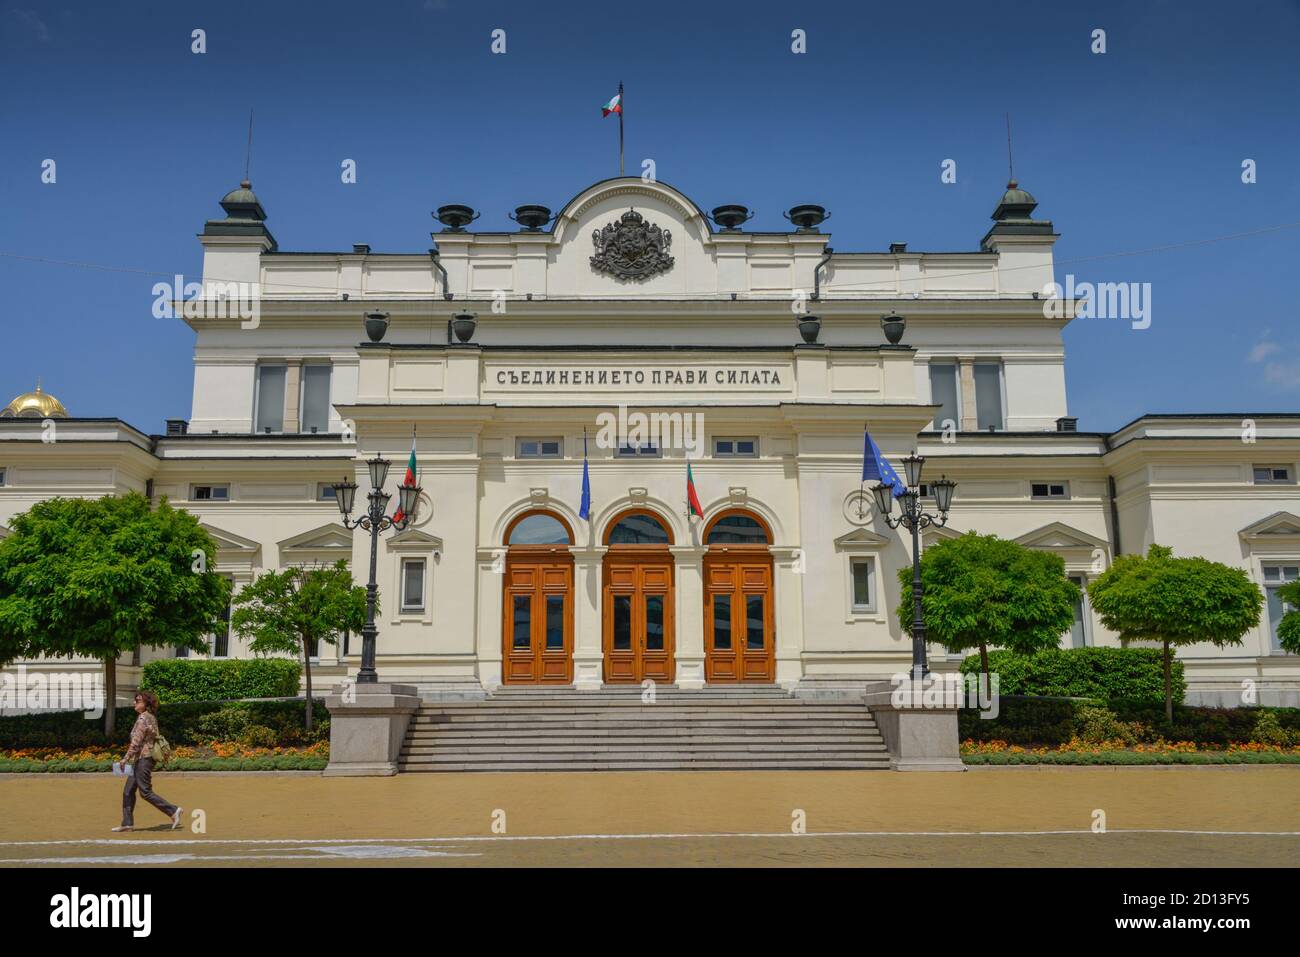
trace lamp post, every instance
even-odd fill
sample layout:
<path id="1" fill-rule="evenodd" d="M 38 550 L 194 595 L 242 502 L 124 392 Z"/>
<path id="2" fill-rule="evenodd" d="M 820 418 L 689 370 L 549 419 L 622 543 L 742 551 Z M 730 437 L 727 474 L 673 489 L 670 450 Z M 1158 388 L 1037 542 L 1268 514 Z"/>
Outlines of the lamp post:
<path id="1" fill-rule="evenodd" d="M 926 630 L 922 610 L 922 588 L 919 539 L 920 530 L 928 526 L 943 527 L 947 521 L 956 483 L 944 477 L 930 484 L 939 514 L 924 511 L 921 504 L 920 478 L 925 458 L 915 453 L 903 459 L 906 489 L 899 497 L 900 515 L 895 519 L 891 514 L 895 497 L 893 485 L 877 484 L 872 489 L 876 507 L 892 530 L 902 524 L 911 531 L 913 568 L 912 590 L 913 610 L 913 674 L 915 680 L 928 674 L 925 634 Z"/>
<path id="2" fill-rule="evenodd" d="M 370 532 L 371 540 L 366 622 L 362 631 L 362 645 L 361 668 L 356 679 L 358 683 L 377 683 L 375 664 L 377 628 L 375 624 L 375 610 L 377 591 L 377 545 L 380 532 L 390 528 L 401 530 L 407 527 L 421 490 L 419 485 L 402 485 L 398 487 L 400 521 L 385 513 L 391 496 L 383 490 L 391 462 L 380 456 L 367 461 L 372 488 L 367 497 L 368 505 L 366 512 L 355 521 L 350 518 L 358 485 L 348 480 L 332 485 L 345 527 L 350 530 L 361 527 Z"/>

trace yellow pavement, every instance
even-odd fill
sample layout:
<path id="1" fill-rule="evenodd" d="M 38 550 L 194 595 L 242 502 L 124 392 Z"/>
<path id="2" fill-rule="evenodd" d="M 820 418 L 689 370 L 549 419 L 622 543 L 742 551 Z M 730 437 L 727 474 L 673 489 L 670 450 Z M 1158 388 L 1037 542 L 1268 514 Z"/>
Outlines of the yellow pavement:
<path id="1" fill-rule="evenodd" d="M 158 811 L 139 801 L 134 834 L 110 834 L 119 814 L 121 781 L 106 774 L 0 774 L 0 866 L 122 864 L 549 865 L 776 865 L 1293 866 L 1300 857 L 1300 766 L 974 769 L 966 773 L 823 772 L 634 772 L 478 774 L 407 774 L 389 778 L 325 778 L 315 774 L 158 773 L 153 781 L 160 794 L 185 808 L 186 828 L 172 832 Z"/>

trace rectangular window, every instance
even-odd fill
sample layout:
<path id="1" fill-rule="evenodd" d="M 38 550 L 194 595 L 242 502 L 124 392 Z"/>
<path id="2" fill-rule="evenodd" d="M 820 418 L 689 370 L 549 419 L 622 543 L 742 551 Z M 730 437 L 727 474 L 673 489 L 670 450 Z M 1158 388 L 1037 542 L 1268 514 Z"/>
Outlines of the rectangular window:
<path id="1" fill-rule="evenodd" d="M 213 638 L 210 654 L 212 658 L 229 658 L 231 607 L 229 603 L 223 612 L 220 625 Z"/>
<path id="2" fill-rule="evenodd" d="M 976 398 L 976 408 L 977 426 L 980 431 L 1001 430 L 1004 426 L 1003 417 L 1001 376 L 1002 368 L 1000 363 L 977 363 L 973 367 Z"/>
<path id="3" fill-rule="evenodd" d="M 1290 466 L 1282 465 L 1256 465 L 1252 467 L 1253 484 L 1295 484 L 1294 475 Z"/>
<path id="4" fill-rule="evenodd" d="M 229 485 L 193 485 L 191 489 L 190 500 L 195 501 L 229 501 Z"/>
<path id="5" fill-rule="evenodd" d="M 327 364 L 315 363 L 303 365 L 302 370 L 301 433 L 328 433 L 330 407 L 331 366 Z"/>
<path id="6" fill-rule="evenodd" d="M 1270 634 L 1270 648 L 1274 654 L 1282 651 L 1278 635 L 1278 626 L 1284 614 L 1293 609 L 1279 598 L 1276 590 L 1282 585 L 1297 580 L 1300 576 L 1300 565 L 1264 565 L 1263 570 L 1267 599 Z"/>
<path id="7" fill-rule="evenodd" d="M 513 616 L 512 647 L 519 649 L 531 649 L 531 594 L 515 594 L 513 598 Z"/>
<path id="8" fill-rule="evenodd" d="M 285 391 L 287 371 L 287 367 L 282 365 L 263 365 L 258 367 L 256 398 L 255 432 L 283 432 Z"/>
<path id="9" fill-rule="evenodd" d="M 1071 647 L 1080 648 L 1087 646 L 1087 632 L 1084 609 L 1083 594 L 1074 603 L 1074 620 L 1071 627 Z M 1087 581 L 1081 576 L 1069 576 L 1069 580 L 1079 586 L 1081 590 L 1085 587 Z"/>
<path id="10" fill-rule="evenodd" d="M 1037 499 L 1069 499 L 1069 494 L 1068 482 L 1032 482 L 1031 487 L 1031 497 Z"/>
<path id="11" fill-rule="evenodd" d="M 615 595 L 613 599 L 613 647 L 618 650 L 630 650 L 632 646 L 631 631 L 631 609 L 632 595 Z"/>
<path id="12" fill-rule="evenodd" d="M 317 501 L 336 502 L 336 494 L 332 483 L 317 483 L 317 488 L 316 497 Z"/>
<path id="13" fill-rule="evenodd" d="M 852 612 L 871 612 L 875 610 L 874 593 L 874 561 L 870 558 L 853 558 L 850 565 L 852 585 Z"/>
<path id="14" fill-rule="evenodd" d="M 625 444 L 619 447 L 617 454 L 620 457 L 657 457 L 661 454 L 659 448 L 651 443 L 647 442 L 638 444 Z"/>
<path id="15" fill-rule="evenodd" d="M 562 650 L 564 643 L 564 594 L 546 595 L 546 649 L 551 650 Z"/>
<path id="16" fill-rule="evenodd" d="M 3 487 L 5 485 L 5 481 L 6 473 L 4 469 L 0 469 L 0 487 Z"/>
<path id="17" fill-rule="evenodd" d="M 563 450 L 562 439 L 556 437 L 548 438 L 530 438 L 518 437 L 516 443 L 516 458 L 562 458 Z"/>
<path id="18" fill-rule="evenodd" d="M 756 437 L 728 437 L 728 438 L 714 438 L 714 457 L 758 457 L 758 441 Z"/>
<path id="19" fill-rule="evenodd" d="M 728 650 L 732 648 L 731 607 L 731 596 L 727 594 L 718 594 L 713 597 L 713 648 L 719 650 Z"/>
<path id="20" fill-rule="evenodd" d="M 404 559 L 402 563 L 402 588 L 401 611 L 423 611 L 425 607 L 425 559 Z"/>
<path id="21" fill-rule="evenodd" d="M 953 363 L 937 363 L 931 362 L 929 368 L 931 391 L 931 404 L 940 406 L 935 415 L 933 426 L 934 430 L 955 429 L 960 426 L 958 403 L 958 388 L 957 365 Z"/>
<path id="22" fill-rule="evenodd" d="M 746 645 L 749 650 L 760 650 L 764 647 L 765 633 L 764 595 L 746 595 Z"/>
<path id="23" fill-rule="evenodd" d="M 665 599 L 663 595 L 646 595 L 645 603 L 646 650 L 659 651 L 664 650 L 664 603 Z"/>

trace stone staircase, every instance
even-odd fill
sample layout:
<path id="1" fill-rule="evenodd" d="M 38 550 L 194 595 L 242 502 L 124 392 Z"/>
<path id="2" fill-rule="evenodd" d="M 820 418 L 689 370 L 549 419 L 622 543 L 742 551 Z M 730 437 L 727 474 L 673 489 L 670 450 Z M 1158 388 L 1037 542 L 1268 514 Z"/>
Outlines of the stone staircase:
<path id="1" fill-rule="evenodd" d="M 860 700 L 799 699 L 774 686 L 715 687 L 688 691 L 660 685 L 654 704 L 643 704 L 639 686 L 580 692 L 567 688 L 502 688 L 483 701 L 442 701 L 426 703 L 412 718 L 399 760 L 401 771 L 469 771 L 889 769 L 889 755 L 871 714 Z"/>

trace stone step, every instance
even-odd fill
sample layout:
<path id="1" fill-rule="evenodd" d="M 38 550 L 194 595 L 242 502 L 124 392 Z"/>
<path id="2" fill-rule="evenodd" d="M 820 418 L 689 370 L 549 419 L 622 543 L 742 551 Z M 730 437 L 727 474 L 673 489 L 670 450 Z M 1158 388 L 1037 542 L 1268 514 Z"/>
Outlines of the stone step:
<path id="1" fill-rule="evenodd" d="M 699 749 L 720 748 L 731 750 L 820 749 L 841 749 L 860 748 L 870 750 L 884 749 L 884 741 L 863 736 L 852 738 L 825 737 L 800 739 L 783 737 L 752 739 L 738 739 L 719 736 L 704 736 L 697 738 L 667 741 L 661 738 L 622 738 L 600 741 L 584 738 L 535 739 L 524 741 L 512 738 L 501 738 L 485 740 L 437 741 L 408 741 L 403 748 L 403 754 L 429 754 L 454 751 L 499 749 L 549 751 L 574 750 L 601 751 L 640 748 L 652 748 L 686 752 Z"/>
<path id="2" fill-rule="evenodd" d="M 726 727 L 720 728 L 637 728 L 615 729 L 606 728 L 558 729 L 504 729 L 494 728 L 447 731 L 418 731 L 407 735 L 407 741 L 423 743 L 445 742 L 449 744 L 465 741 L 500 740 L 551 740 L 557 738 L 598 741 L 629 739 L 650 739 L 662 741 L 683 741 L 706 737 L 733 740 L 757 739 L 802 741 L 822 738 L 838 740 L 853 739 L 882 740 L 879 730 L 859 727 L 844 727 L 828 728 L 812 726 L 805 728 L 776 727 L 759 729 Z"/>
<path id="3" fill-rule="evenodd" d="M 624 761 L 673 761 L 683 763 L 692 763 L 700 761 L 723 761 L 742 762 L 750 760 L 866 760 L 878 753 L 887 760 L 885 752 L 861 752 L 854 750 L 828 751 L 810 751 L 783 753 L 778 751 L 753 753 L 723 750 L 701 750 L 688 752 L 640 750 L 607 751 L 597 755 L 585 754 L 577 749 L 563 752 L 497 751 L 438 754 L 403 757 L 402 761 L 408 765 L 487 762 L 498 764 L 555 762 L 559 763 L 582 762 L 606 764 Z"/>
<path id="4" fill-rule="evenodd" d="M 496 763 L 459 762 L 442 764 L 402 763 L 399 768 L 404 772 L 535 772 L 696 770 L 701 771 L 806 770 L 888 770 L 890 766 L 887 756 L 876 759 L 830 758 L 800 759 L 747 757 L 738 761 L 707 760 L 685 761 L 666 761 L 642 760 Z"/>
<path id="5" fill-rule="evenodd" d="M 822 705 L 783 707 L 748 706 L 744 707 L 693 707 L 658 705 L 631 707 L 567 706 L 506 708 L 484 705 L 478 707 L 449 709 L 421 709 L 414 714 L 413 720 L 442 720 L 489 715 L 515 718 L 566 715 L 607 715 L 614 718 L 624 717 L 653 716 L 683 717 L 710 716 L 737 718 L 753 715 L 778 717 L 782 719 L 805 717 L 814 719 L 839 715 L 868 716 L 870 712 L 864 706 Z"/>

